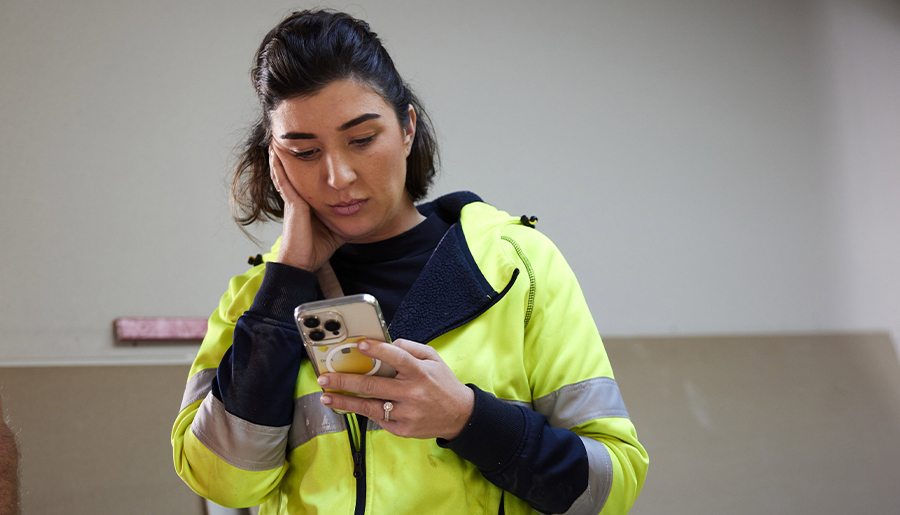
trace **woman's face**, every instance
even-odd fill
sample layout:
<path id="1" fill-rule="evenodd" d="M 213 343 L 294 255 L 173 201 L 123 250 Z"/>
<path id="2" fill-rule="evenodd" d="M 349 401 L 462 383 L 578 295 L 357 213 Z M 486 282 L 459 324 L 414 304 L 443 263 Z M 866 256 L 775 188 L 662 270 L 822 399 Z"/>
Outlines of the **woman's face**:
<path id="1" fill-rule="evenodd" d="M 272 146 L 294 188 L 309 205 L 326 227 L 347 241 L 357 243 L 380 241 L 397 235 L 415 226 L 422 219 L 405 189 L 406 164 L 415 132 L 415 113 L 410 106 L 410 125 L 401 127 L 393 110 L 382 97 L 367 86 L 354 81 L 336 81 L 314 95 L 282 101 L 271 114 Z"/>

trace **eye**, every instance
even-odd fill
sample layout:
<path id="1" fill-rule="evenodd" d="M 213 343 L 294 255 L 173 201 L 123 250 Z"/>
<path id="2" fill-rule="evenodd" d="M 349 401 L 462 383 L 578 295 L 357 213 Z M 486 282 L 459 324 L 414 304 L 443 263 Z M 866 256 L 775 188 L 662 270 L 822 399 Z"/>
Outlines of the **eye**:
<path id="1" fill-rule="evenodd" d="M 375 135 L 373 135 L 368 137 L 359 139 L 351 140 L 351 144 L 361 148 L 367 146 L 375 139 Z"/>
<path id="2" fill-rule="evenodd" d="M 299 159 L 307 161 L 314 159 L 317 155 L 319 151 L 318 149 L 309 149 L 311 150 L 299 151 L 292 151 L 292 154 Z"/>

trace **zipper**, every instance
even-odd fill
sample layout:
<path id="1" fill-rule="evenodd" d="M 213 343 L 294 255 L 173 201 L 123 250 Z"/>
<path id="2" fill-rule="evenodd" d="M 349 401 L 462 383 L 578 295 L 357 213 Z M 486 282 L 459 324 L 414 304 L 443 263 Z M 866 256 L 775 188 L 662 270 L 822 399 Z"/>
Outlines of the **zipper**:
<path id="1" fill-rule="evenodd" d="M 366 432 L 365 427 L 368 421 L 367 417 L 351 413 L 344 415 L 348 428 L 348 436 L 350 443 L 354 466 L 353 475 L 356 480 L 356 502 L 354 515 L 362 515 L 365 513 L 366 495 L 365 448 Z"/>

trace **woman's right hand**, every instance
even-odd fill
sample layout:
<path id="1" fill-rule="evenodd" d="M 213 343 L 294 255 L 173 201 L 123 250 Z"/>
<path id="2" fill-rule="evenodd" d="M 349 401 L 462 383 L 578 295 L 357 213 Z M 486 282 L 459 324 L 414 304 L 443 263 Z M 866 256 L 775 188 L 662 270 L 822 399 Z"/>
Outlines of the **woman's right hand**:
<path id="1" fill-rule="evenodd" d="M 276 151 L 270 145 L 269 150 L 270 173 L 274 185 L 284 201 L 284 211 L 282 237 L 277 262 L 314 272 L 327 262 L 333 254 L 344 242 L 328 229 L 318 218 L 307 203 L 299 194 L 291 182 Z"/>

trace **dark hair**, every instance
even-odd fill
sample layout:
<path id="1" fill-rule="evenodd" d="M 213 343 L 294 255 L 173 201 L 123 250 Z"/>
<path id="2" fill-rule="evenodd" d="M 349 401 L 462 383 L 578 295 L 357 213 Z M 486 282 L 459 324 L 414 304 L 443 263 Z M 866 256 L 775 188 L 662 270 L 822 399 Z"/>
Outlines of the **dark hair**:
<path id="1" fill-rule="evenodd" d="M 241 150 L 231 185 L 232 217 L 243 227 L 260 220 L 280 220 L 284 213 L 284 203 L 270 179 L 268 149 L 270 142 L 270 115 L 283 100 L 315 94 L 331 83 L 341 80 L 354 80 L 373 88 L 393 109 L 402 128 L 409 124 L 409 105 L 413 106 L 417 115 L 416 130 L 410 154 L 407 158 L 406 191 L 414 202 L 424 198 L 434 177 L 439 160 L 437 144 L 427 113 L 413 92 L 400 76 L 382 43 L 366 22 L 356 19 L 345 13 L 328 10 L 306 10 L 292 13 L 265 36 L 257 52 L 251 76 L 262 110 L 260 117 L 250 130 Z"/>

